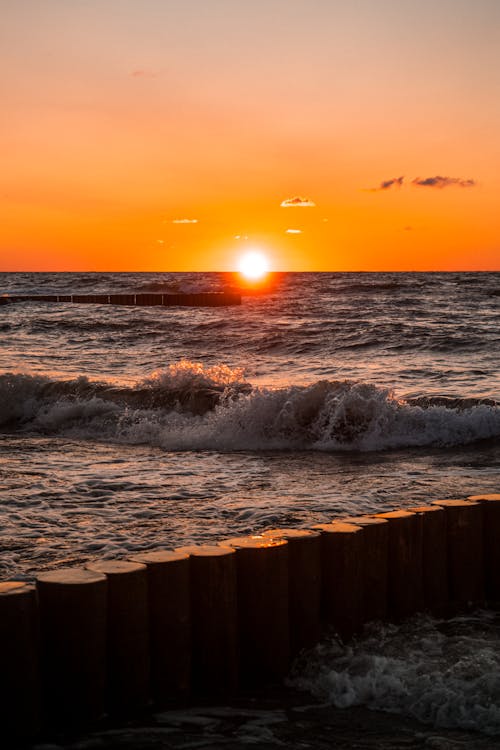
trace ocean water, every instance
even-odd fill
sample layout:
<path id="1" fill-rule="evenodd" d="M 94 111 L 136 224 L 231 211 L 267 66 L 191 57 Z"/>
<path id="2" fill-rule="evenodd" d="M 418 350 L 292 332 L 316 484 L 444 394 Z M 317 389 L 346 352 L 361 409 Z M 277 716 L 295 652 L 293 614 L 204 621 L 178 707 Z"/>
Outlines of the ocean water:
<path id="1" fill-rule="evenodd" d="M 0 576 L 29 579 L 40 569 L 126 555 L 132 551 L 174 546 L 259 531 L 268 527 L 317 523 L 348 514 L 403 507 L 440 498 L 500 491 L 500 273 L 300 273 L 272 275 L 261 289 L 246 288 L 234 274 L 182 273 L 59 274 L 5 273 L 0 274 L 0 295 L 242 290 L 242 306 L 223 308 L 145 308 L 29 302 L 0 306 Z"/>

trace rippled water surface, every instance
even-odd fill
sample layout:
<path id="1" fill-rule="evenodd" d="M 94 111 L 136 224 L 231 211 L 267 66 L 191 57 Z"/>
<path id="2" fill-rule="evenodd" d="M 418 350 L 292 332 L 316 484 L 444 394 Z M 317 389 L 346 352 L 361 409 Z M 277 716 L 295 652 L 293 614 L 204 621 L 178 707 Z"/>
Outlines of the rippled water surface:
<path id="1" fill-rule="evenodd" d="M 452 274 L 305 274 L 275 275 L 265 294 L 245 294 L 242 307 L 223 309 L 163 309 L 26 303 L 2 310 L 0 366 L 5 371 L 14 366 L 27 372 L 81 374 L 94 377 L 127 379 L 144 377 L 156 368 L 184 359 L 203 362 L 207 366 L 223 363 L 232 368 L 241 366 L 252 381 L 267 384 L 309 383 L 324 378 L 331 380 L 355 378 L 404 393 L 451 393 L 463 396 L 495 394 L 500 398 L 500 379 L 497 356 L 500 316 L 500 273 Z M 228 274 L 0 274 L 0 293 L 52 293 L 217 291 L 233 289 L 238 280 Z"/>
<path id="2" fill-rule="evenodd" d="M 32 302 L 0 305 L 0 501 L 3 574 L 30 577 L 36 569 L 97 556 L 117 556 L 132 549 L 174 545 L 285 524 L 300 525 L 347 513 L 406 505 L 435 498 L 499 490 L 500 396 L 500 274 L 286 274 L 273 276 L 261 290 L 242 288 L 242 306 L 223 308 L 164 308 Z M 238 279 L 232 274 L 22 274 L 0 274 L 1 294 L 238 291 Z"/>

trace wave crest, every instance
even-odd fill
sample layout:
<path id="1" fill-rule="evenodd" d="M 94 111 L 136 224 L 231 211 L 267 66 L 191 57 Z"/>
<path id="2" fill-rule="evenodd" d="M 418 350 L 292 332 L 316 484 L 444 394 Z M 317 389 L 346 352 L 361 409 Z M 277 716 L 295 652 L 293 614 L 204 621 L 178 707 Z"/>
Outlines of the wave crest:
<path id="1" fill-rule="evenodd" d="M 400 400 L 388 389 L 361 382 L 322 380 L 307 386 L 292 385 L 274 389 L 253 387 L 245 380 L 243 371 L 222 365 L 208 367 L 198 363 L 182 361 L 154 372 L 131 387 L 92 381 L 84 376 L 70 380 L 56 380 L 37 375 L 19 374 L 0 375 L 0 424 L 5 429 L 127 443 L 146 443 L 172 450 L 273 450 L 368 451 L 428 446 L 441 447 L 464 445 L 480 440 L 500 437 L 500 406 L 492 400 L 431 398 Z"/>

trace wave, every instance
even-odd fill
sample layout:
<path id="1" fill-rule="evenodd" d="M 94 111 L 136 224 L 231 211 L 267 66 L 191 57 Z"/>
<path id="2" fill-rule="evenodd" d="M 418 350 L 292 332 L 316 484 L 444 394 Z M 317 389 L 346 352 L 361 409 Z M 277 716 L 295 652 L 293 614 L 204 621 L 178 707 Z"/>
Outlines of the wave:
<path id="1" fill-rule="evenodd" d="M 135 293 L 180 293 L 185 291 L 185 287 L 177 281 L 171 280 L 162 280 L 158 281 L 149 281 L 138 285 L 134 290 Z"/>
<path id="2" fill-rule="evenodd" d="M 90 334 L 121 333 L 143 339 L 145 335 L 149 335 L 165 331 L 161 320 L 156 321 L 149 319 L 146 324 L 142 317 L 133 318 L 129 317 L 119 320 L 91 318 L 84 319 L 80 317 L 75 319 L 48 317 L 39 316 L 34 320 L 28 321 L 25 325 L 25 329 L 28 334 L 36 334 L 54 333 L 55 329 L 63 335 L 76 332 L 80 334 L 86 333 Z M 139 307 L 134 309 L 139 311 L 152 309 Z"/>
<path id="3" fill-rule="evenodd" d="M 179 275 L 166 279 L 151 279 L 141 283 L 131 284 L 130 289 L 135 293 L 167 293 L 165 294 L 217 292 L 227 291 L 224 281 L 219 274 L 207 273 L 197 275 L 193 274 Z"/>
<path id="4" fill-rule="evenodd" d="M 391 280 L 385 281 L 375 281 L 370 279 L 366 281 L 361 281 L 347 282 L 343 280 L 335 289 L 336 293 L 344 293 L 348 294 L 359 293 L 390 292 L 412 289 L 415 285 L 414 283 L 410 286 L 406 280 L 400 281 Z"/>
<path id="5" fill-rule="evenodd" d="M 500 620 L 493 613 L 484 611 L 443 622 L 424 616 L 417 616 L 399 626 L 375 624 L 368 626 L 359 641 L 347 647 L 336 641 L 322 643 L 298 662 L 289 684 L 302 690 L 307 690 L 324 702 L 343 708 L 364 705 L 371 709 L 411 716 L 422 722 L 439 727 L 478 731 L 491 736 L 500 735 L 500 707 L 497 700 L 500 688 Z"/>
<path id="6" fill-rule="evenodd" d="M 293 385 L 274 389 L 254 387 L 245 379 L 242 370 L 220 365 L 206 367 L 199 363 L 182 361 L 155 372 L 131 386 L 93 381 L 83 376 L 70 380 L 57 380 L 38 375 L 22 374 L 0 374 L 0 425 L 5 430 L 138 444 L 145 443 L 171 450 L 273 450 L 366 451 L 421 447 L 447 447 L 465 445 L 481 440 L 500 438 L 500 405 L 493 400 L 468 398 L 424 397 L 400 400 L 388 389 L 361 382 L 322 380 L 306 386 Z"/>

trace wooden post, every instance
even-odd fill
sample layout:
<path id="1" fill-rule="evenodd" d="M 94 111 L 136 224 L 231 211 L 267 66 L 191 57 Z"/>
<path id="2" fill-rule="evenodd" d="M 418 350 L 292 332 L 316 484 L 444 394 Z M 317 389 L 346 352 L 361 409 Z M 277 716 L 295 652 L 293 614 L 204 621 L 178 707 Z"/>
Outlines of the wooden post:
<path id="1" fill-rule="evenodd" d="M 116 305 L 135 305 L 135 294 L 110 294 L 109 297 L 109 304 Z"/>
<path id="2" fill-rule="evenodd" d="M 40 609 L 43 698 L 48 725 L 76 729 L 103 717 L 105 704 L 106 662 L 106 621 L 107 581 L 104 575 L 80 568 L 64 568 L 38 574 L 37 581 Z"/>
<path id="3" fill-rule="evenodd" d="M 162 550 L 135 554 L 131 560 L 147 565 L 151 661 L 151 674 L 153 698 L 156 704 L 163 705 L 173 700 L 185 699 L 190 689 L 191 647 L 190 568 L 188 554 Z"/>
<path id="4" fill-rule="evenodd" d="M 500 494 L 485 494 L 468 497 L 468 501 L 476 501 L 482 504 L 483 512 L 483 534 L 484 552 L 486 597 L 489 602 L 498 605 L 500 602 Z"/>
<path id="5" fill-rule="evenodd" d="M 108 671 L 107 690 L 107 708 L 112 713 L 123 714 L 145 705 L 149 699 L 150 658 L 149 653 L 149 631 L 146 566 L 138 563 L 113 560 L 92 563 L 86 566 L 88 570 L 106 575 L 108 583 L 107 654 Z"/>
<path id="6" fill-rule="evenodd" d="M 483 538 L 483 519 L 482 508 L 479 503 L 457 499 L 433 501 L 432 505 L 437 505 L 445 509 L 447 528 L 448 554 L 448 576 L 450 599 L 450 605 L 456 609 L 476 606 L 484 601 Z"/>
<path id="7" fill-rule="evenodd" d="M 389 522 L 389 605 L 388 610 L 391 617 L 397 620 L 402 619 L 423 610 L 423 575 L 422 552 L 422 526 L 421 519 L 417 514 L 401 510 L 396 510 L 390 512 L 375 514 L 376 518 L 386 518 Z"/>
<path id="8" fill-rule="evenodd" d="M 302 649 L 311 647 L 319 641 L 320 635 L 321 579 L 321 545 L 320 532 L 306 529 L 282 528 L 268 530 L 263 533 L 264 537 L 287 539 L 288 545 L 289 593 L 290 652 L 293 659 Z"/>
<path id="9" fill-rule="evenodd" d="M 190 559 L 192 628 L 193 653 L 192 660 L 192 679 L 193 689 L 197 694 L 214 696 L 234 693 L 238 683 L 238 624 L 237 601 L 236 556 L 234 548 L 208 545 L 178 547 L 177 552 L 188 554 Z"/>
<path id="10" fill-rule="evenodd" d="M 389 525 L 386 519 L 362 515 L 340 519 L 334 523 L 342 522 L 360 526 L 363 530 L 362 538 L 363 544 L 363 568 L 364 566 L 362 599 L 363 619 L 364 623 L 375 620 L 383 620 L 387 618 L 388 604 L 388 563 L 389 541 Z"/>
<path id="11" fill-rule="evenodd" d="M 161 294 L 154 293 L 152 294 L 135 294 L 135 304 L 138 306 L 155 306 L 162 305 L 163 299 Z"/>
<path id="12" fill-rule="evenodd" d="M 363 554 L 361 526 L 337 522 L 329 524 L 319 524 L 311 527 L 321 532 L 322 588 L 322 611 L 326 623 L 333 626 L 343 640 L 348 640 L 362 628 Z"/>
<path id="13" fill-rule="evenodd" d="M 17 742 L 34 738 L 40 727 L 40 698 L 38 636 L 38 614 L 35 587 L 21 582 L 7 581 L 0 583 L 0 641 L 2 645 L 2 656 L 0 662 L 0 730 L 2 739 L 7 742 L 6 748 Z"/>
<path id="14" fill-rule="evenodd" d="M 447 612 L 449 596 L 448 585 L 448 557 L 446 519 L 444 509 L 436 505 L 423 505 L 407 509 L 411 512 L 415 513 L 421 518 L 422 528 L 422 552 L 423 586 L 424 608 L 436 616 L 443 616 Z"/>
<path id="15" fill-rule="evenodd" d="M 243 685 L 254 686 L 281 681 L 287 672 L 289 667 L 288 565 L 288 546 L 286 540 L 274 539 L 260 535 L 244 537 L 237 537 L 221 541 L 221 545 L 236 548 L 240 661 L 240 679 Z"/>

